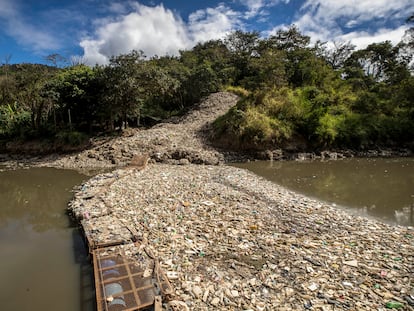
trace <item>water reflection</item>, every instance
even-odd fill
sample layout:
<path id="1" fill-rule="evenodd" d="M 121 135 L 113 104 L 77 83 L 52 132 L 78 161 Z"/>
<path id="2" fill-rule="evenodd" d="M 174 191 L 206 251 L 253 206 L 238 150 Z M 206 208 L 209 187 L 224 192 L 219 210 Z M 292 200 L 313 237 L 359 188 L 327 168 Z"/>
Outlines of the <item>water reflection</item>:
<path id="1" fill-rule="evenodd" d="M 39 233 L 49 230 L 63 230 L 69 226 L 69 218 L 62 211 L 62 203 L 66 204 L 71 197 L 70 191 L 72 187 L 81 181 L 84 177 L 73 171 L 67 171 L 48 168 L 35 168 L 31 169 L 7 171 L 1 172 L 0 187 L 0 227 L 6 226 L 17 219 L 20 226 L 29 226 L 28 230 L 32 230 Z"/>
<path id="2" fill-rule="evenodd" d="M 397 159 L 347 159 L 338 161 L 282 162 L 259 161 L 235 165 L 251 170 L 259 175 L 299 192 L 346 207 L 352 208 L 353 211 L 367 216 L 379 218 L 385 221 L 405 225 L 414 225 L 413 215 L 414 193 L 414 158 L 399 158 Z"/>

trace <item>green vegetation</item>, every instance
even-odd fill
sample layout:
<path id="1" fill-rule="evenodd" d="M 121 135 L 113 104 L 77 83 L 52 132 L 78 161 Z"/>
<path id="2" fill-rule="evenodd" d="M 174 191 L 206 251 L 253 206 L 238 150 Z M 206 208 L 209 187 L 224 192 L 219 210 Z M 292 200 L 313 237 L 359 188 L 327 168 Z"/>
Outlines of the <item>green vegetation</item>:
<path id="1" fill-rule="evenodd" d="M 412 145 L 414 138 L 414 95 L 413 58 L 414 32 L 411 28 L 395 47 L 389 42 L 374 43 L 359 51 L 348 43 L 336 43 L 334 48 L 328 48 L 322 43 L 310 44 L 311 40 L 294 26 L 267 38 L 261 38 L 257 32 L 234 31 L 223 40 L 214 40 L 199 44 L 190 50 L 182 51 L 178 57 L 165 56 L 147 59 L 142 52 L 136 51 L 110 58 L 109 64 L 91 67 L 80 64 L 62 68 L 33 64 L 3 64 L 0 68 L 0 141 L 20 140 L 24 141 L 37 138 L 49 139 L 56 145 L 71 145 L 84 144 L 88 136 L 129 126 L 144 126 L 184 112 L 206 95 L 221 90 L 233 92 L 241 97 L 240 103 L 214 123 L 213 139 L 227 147 L 242 149 L 260 149 L 287 146 L 299 142 L 309 148 L 330 147 L 364 148 L 368 147 Z"/>

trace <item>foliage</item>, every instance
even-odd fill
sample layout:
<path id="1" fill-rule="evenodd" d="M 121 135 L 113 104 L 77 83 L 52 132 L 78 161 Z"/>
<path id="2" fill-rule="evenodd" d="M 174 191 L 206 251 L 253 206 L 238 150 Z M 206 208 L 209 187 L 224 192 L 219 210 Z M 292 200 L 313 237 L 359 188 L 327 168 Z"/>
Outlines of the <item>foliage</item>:
<path id="1" fill-rule="evenodd" d="M 225 91 L 233 93 L 241 97 L 248 97 L 250 94 L 251 93 L 247 90 L 239 86 L 230 86 L 232 85 L 224 87 L 224 89 Z"/>
<path id="2" fill-rule="evenodd" d="M 88 136 L 84 133 L 77 131 L 61 131 L 56 134 L 55 139 L 55 144 L 59 146 L 72 146 L 77 147 L 86 144 L 88 140 Z"/>
<path id="3" fill-rule="evenodd" d="M 52 137 L 60 144 L 75 145 L 84 141 L 86 135 L 122 127 L 147 125 L 186 111 L 203 97 L 220 90 L 227 90 L 240 96 L 240 103 L 214 123 L 214 138 L 234 148 L 258 149 L 289 146 L 296 141 L 305 141 L 308 147 L 341 147 L 364 148 L 380 145 L 392 146 L 413 144 L 414 123 L 413 28 L 409 28 L 399 44 L 393 45 L 389 41 L 374 43 L 359 51 L 348 42 L 336 42 L 331 47 L 321 42 L 311 45 L 311 38 L 302 34 L 295 25 L 266 38 L 261 37 L 258 32 L 233 31 L 224 39 L 199 43 L 190 50 L 180 51 L 180 55 L 147 58 L 141 50 L 112 57 L 108 65 L 89 67 L 78 62 L 64 68 L 65 60 L 57 54 L 51 54 L 46 58 L 53 66 L 30 64 L 0 65 L 0 138 L 11 140 L 15 138 Z M 413 17 L 406 21 L 412 23 Z"/>
<path id="4" fill-rule="evenodd" d="M 23 137 L 25 134 L 25 129 L 29 128 L 30 122 L 30 113 L 24 109 L 19 107 L 15 104 L 8 104 L 0 106 L 0 125 L 1 123 L 0 132 L 0 138 L 17 137 Z"/>

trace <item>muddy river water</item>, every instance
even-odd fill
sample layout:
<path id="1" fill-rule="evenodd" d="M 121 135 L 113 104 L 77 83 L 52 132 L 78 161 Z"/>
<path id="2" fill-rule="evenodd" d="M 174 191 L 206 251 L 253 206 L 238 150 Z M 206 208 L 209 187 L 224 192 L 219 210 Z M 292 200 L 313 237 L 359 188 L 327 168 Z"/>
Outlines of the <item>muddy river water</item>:
<path id="1" fill-rule="evenodd" d="M 71 188 L 87 178 L 73 171 L 44 168 L 34 168 L 0 172 L 0 310 L 21 311 L 42 311 L 47 310 L 64 311 L 83 310 L 87 311 L 94 310 L 94 300 L 93 281 L 91 272 L 90 263 L 86 256 L 86 250 L 80 233 L 70 222 L 70 218 L 66 213 L 66 206 L 72 195 Z"/>
<path id="2" fill-rule="evenodd" d="M 260 161 L 236 164 L 236 166 L 248 169 L 261 176 L 295 191 L 300 192 L 312 197 L 333 203 L 354 213 L 376 218 L 388 223 L 414 226 L 414 158 L 395 158 L 391 159 L 383 158 L 375 159 L 355 158 L 335 161 L 307 161 L 303 162 L 297 161 Z"/>

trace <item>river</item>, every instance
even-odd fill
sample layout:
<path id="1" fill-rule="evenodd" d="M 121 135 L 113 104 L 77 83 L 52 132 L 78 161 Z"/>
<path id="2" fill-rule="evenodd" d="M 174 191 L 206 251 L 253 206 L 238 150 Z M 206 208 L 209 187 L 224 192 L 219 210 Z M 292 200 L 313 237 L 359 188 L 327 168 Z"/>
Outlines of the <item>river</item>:
<path id="1" fill-rule="evenodd" d="M 0 274 L 0 292 L 1 310 L 32 311 L 48 310 L 65 311 L 79 310 L 90 311 L 96 309 L 91 266 L 81 234 L 71 222 L 66 212 L 67 203 L 72 196 L 71 189 L 88 177 L 72 171 L 47 168 L 24 169 L 0 171 L 0 243 L 1 251 Z M 393 224 L 414 225 L 414 158 L 386 159 L 359 159 L 355 158 L 328 162 L 314 161 L 305 162 L 285 161 L 277 162 L 261 161 L 238 164 L 234 166 L 246 168 L 270 180 L 294 190 L 316 198 L 337 204 L 339 208 L 345 208 L 355 213 L 370 217 L 374 217 Z"/>
<path id="2" fill-rule="evenodd" d="M 414 226 L 414 158 L 351 158 L 334 161 L 258 161 L 236 164 L 235 166 L 245 168 L 267 179 L 293 190 L 321 200 L 336 204 L 340 208 L 344 208 L 355 214 L 376 218 L 388 223 Z"/>
<path id="3" fill-rule="evenodd" d="M 88 177 L 69 170 L 60 170 L 49 168 L 32 168 L 0 172 L 0 243 L 1 251 L 0 274 L 0 310 L 29 311 L 42 311 L 46 310 L 65 311 L 81 310 L 86 311 L 91 311 L 95 309 L 95 300 L 91 267 L 82 237 L 78 229 L 71 224 L 70 218 L 66 213 L 67 204 L 72 196 L 71 189 Z"/>

